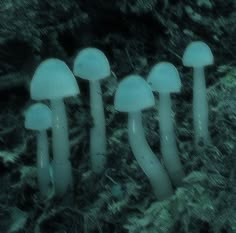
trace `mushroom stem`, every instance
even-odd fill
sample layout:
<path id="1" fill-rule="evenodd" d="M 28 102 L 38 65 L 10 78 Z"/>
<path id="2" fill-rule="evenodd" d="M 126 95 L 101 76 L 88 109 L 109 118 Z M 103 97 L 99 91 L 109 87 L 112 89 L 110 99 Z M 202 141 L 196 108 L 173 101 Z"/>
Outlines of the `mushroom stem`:
<path id="1" fill-rule="evenodd" d="M 102 173 L 104 169 L 106 162 L 106 141 L 105 122 L 104 109 L 103 105 L 102 94 L 100 85 L 99 80 L 94 80 L 96 81 L 90 81 L 90 97 L 91 115 L 93 119 L 93 127 L 91 128 L 90 135 L 90 152 L 91 166 L 93 171 L 98 174 Z"/>
<path id="2" fill-rule="evenodd" d="M 198 146 L 199 143 L 202 142 L 205 144 L 209 144 L 210 138 L 208 130 L 208 106 L 206 90 L 205 77 L 204 72 L 204 68 L 202 67 L 194 67 L 193 70 L 193 77 L 194 81 L 193 86 L 193 116 L 194 120 L 195 146 Z"/>
<path id="3" fill-rule="evenodd" d="M 69 160 L 62 161 L 58 161 L 54 160 L 52 162 L 53 175 L 54 181 L 54 186 L 56 195 L 60 197 L 64 195 L 65 195 L 66 192 L 70 192 L 73 188 L 73 183 L 72 170 L 71 164 Z"/>
<path id="4" fill-rule="evenodd" d="M 168 93 L 160 93 L 159 96 L 160 101 L 159 102 L 159 122 L 160 132 L 161 150 L 165 165 L 168 172 L 175 186 L 180 186 L 185 175 L 178 155 L 178 151 L 176 143 L 174 130 L 173 123 L 171 105 L 171 101 L 170 94 Z"/>
<path id="5" fill-rule="evenodd" d="M 167 198 L 173 194 L 173 192 L 170 180 L 165 170 L 159 161 L 156 156 L 152 151 L 146 140 L 142 123 L 141 111 L 137 112 L 133 112 L 129 113 L 128 118 L 128 132 L 130 145 L 134 155 L 143 171 L 148 177 L 156 195 L 158 199 L 162 200 Z"/>
<path id="6" fill-rule="evenodd" d="M 50 170 L 49 156 L 48 141 L 46 130 L 42 130 L 37 133 L 37 174 L 40 192 L 43 196 L 46 196 L 47 195 L 50 188 L 51 179 L 49 170 Z"/>
<path id="7" fill-rule="evenodd" d="M 52 123 L 52 130 L 53 138 L 52 136 L 53 146 L 53 151 L 54 159 L 57 161 L 65 161 L 63 160 L 69 159 L 70 154 L 69 147 L 68 126 L 67 122 L 67 118 L 64 104 L 63 99 L 52 99 L 51 102 L 52 118 L 53 116 Z"/>
<path id="8" fill-rule="evenodd" d="M 56 194 L 60 196 L 64 194 L 68 189 L 69 186 L 72 187 L 72 170 L 71 165 L 69 160 L 70 152 L 69 145 L 68 128 L 67 119 L 64 102 L 62 98 L 58 99 L 51 99 L 52 121 L 52 136 L 53 158 L 54 156 L 53 163 L 53 174 L 54 178 L 55 190 Z"/>

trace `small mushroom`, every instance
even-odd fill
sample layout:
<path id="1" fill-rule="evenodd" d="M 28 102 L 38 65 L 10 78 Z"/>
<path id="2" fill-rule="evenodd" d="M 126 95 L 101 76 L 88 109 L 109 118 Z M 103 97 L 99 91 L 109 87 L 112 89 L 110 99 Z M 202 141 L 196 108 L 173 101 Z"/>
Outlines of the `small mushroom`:
<path id="1" fill-rule="evenodd" d="M 205 145 L 210 143 L 210 136 L 208 130 L 208 105 L 206 89 L 204 69 L 205 66 L 212 65 L 214 62 L 214 58 L 212 53 L 210 49 L 207 44 L 201 41 L 196 41 L 190 43 L 185 50 L 182 60 L 183 61 L 183 65 L 189 67 L 193 67 L 193 110 L 194 132 L 194 138 L 195 146 L 198 147 L 201 142 Z"/>
<path id="2" fill-rule="evenodd" d="M 26 129 L 34 130 L 38 131 L 37 134 L 37 176 L 39 185 L 39 189 L 42 196 L 46 196 L 50 190 L 51 184 L 50 168 L 49 157 L 49 153 L 47 133 L 46 130 L 50 128 L 52 125 L 52 117 L 51 110 L 45 105 L 41 103 L 36 103 L 28 108 L 25 114 L 25 120 L 24 124 Z"/>
<path id="3" fill-rule="evenodd" d="M 154 191 L 154 192 L 159 200 L 162 200 L 167 198 L 173 194 L 171 183 L 167 173 L 156 156 L 152 151 L 146 140 L 144 131 L 142 123 L 142 118 L 141 111 L 148 108 L 152 107 L 155 103 L 153 94 L 150 87 L 145 80 L 141 77 L 137 75 L 129 75 L 121 81 L 119 85 L 115 94 L 115 98 L 114 103 L 115 109 L 121 112 L 128 112 L 128 130 L 129 142 L 134 155 L 140 166 L 149 179 Z"/>
<path id="4" fill-rule="evenodd" d="M 157 91 L 159 94 L 159 122 L 160 132 L 161 150 L 165 165 L 173 183 L 176 187 L 180 186 L 185 175 L 182 167 L 180 159 L 178 155 L 178 150 L 177 148 L 173 124 L 172 112 L 171 107 L 171 99 L 170 94 L 180 92 L 181 84 L 178 72 L 174 65 L 168 62 L 160 62 L 153 67 L 150 72 L 147 79 L 148 82 L 152 88 L 153 91 Z"/>

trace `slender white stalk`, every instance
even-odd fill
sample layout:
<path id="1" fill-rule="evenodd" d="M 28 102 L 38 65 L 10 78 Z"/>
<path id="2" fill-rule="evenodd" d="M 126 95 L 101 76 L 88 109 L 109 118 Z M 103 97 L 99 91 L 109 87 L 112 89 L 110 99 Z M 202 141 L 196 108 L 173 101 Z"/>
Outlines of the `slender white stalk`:
<path id="1" fill-rule="evenodd" d="M 172 181 L 175 186 L 180 186 L 185 175 L 182 166 L 180 159 L 179 159 L 174 130 L 173 123 L 171 105 L 171 101 L 170 94 L 168 93 L 159 93 L 159 122 L 160 132 L 161 150 L 165 165 L 169 175 L 170 176 Z"/>
<path id="2" fill-rule="evenodd" d="M 193 108 L 194 128 L 194 136 L 195 146 L 199 146 L 198 145 L 199 142 L 203 142 L 204 144 L 208 144 L 210 140 L 210 138 L 208 130 L 208 106 L 206 88 L 205 80 L 204 69 L 203 67 L 194 67 L 193 72 L 193 77 L 194 81 L 193 86 Z"/>
<path id="3" fill-rule="evenodd" d="M 171 183 L 166 171 L 164 169 L 156 156 L 152 151 L 146 140 L 143 127 L 142 122 L 141 112 L 133 112 L 128 114 L 128 129 L 129 141 L 134 155 L 143 171 L 149 179 L 155 193 L 158 199 L 162 200 L 167 198 L 173 194 Z"/>
<path id="4" fill-rule="evenodd" d="M 102 98 L 102 94 L 100 85 L 99 80 L 95 80 L 97 81 L 90 81 L 90 97 L 91 115 L 93 119 L 93 127 L 91 128 L 90 135 L 90 156 L 92 169 L 95 173 L 100 174 L 104 170 L 106 162 L 106 137 L 105 120 L 103 102 Z"/>
<path id="5" fill-rule="evenodd" d="M 50 169 L 49 156 L 48 140 L 46 130 L 42 130 L 37 133 L 37 173 L 39 188 L 40 192 L 42 196 L 46 196 L 48 193 L 50 189 L 51 179 L 49 169 Z"/>
<path id="6" fill-rule="evenodd" d="M 55 190 L 57 195 L 63 195 L 68 190 L 68 186 L 72 186 L 72 170 L 71 165 L 69 160 L 70 152 L 68 132 L 68 126 L 66 113 L 64 104 L 63 99 L 56 99 L 51 101 L 51 107 L 53 120 L 52 121 L 52 130 L 53 164 L 53 171 Z"/>
<path id="7" fill-rule="evenodd" d="M 71 164 L 69 160 L 62 161 L 56 162 L 58 161 L 54 160 L 52 162 L 53 175 L 55 192 L 57 196 L 63 196 L 66 192 L 70 192 L 73 188 L 72 183 L 73 185 L 72 169 Z"/>
<path id="8" fill-rule="evenodd" d="M 54 159 L 57 161 L 64 161 L 64 160 L 69 158 L 70 154 L 69 146 L 68 127 L 67 118 L 64 104 L 63 99 L 54 99 L 56 100 L 51 100 L 51 107 L 53 120 L 52 121 L 52 130 L 53 138 L 52 136 L 53 146 L 53 151 Z"/>

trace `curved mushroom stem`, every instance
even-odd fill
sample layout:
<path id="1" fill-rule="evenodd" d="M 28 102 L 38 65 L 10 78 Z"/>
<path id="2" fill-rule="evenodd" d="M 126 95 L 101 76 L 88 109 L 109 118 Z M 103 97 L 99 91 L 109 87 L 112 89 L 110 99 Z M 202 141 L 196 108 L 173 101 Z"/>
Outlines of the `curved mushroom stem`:
<path id="1" fill-rule="evenodd" d="M 159 96 L 160 101 L 159 102 L 159 122 L 160 132 L 161 150 L 165 165 L 168 172 L 174 185 L 178 187 L 182 184 L 182 179 L 183 179 L 185 175 L 182 166 L 181 162 L 178 155 L 178 151 L 176 143 L 174 130 L 173 123 L 171 105 L 171 101 L 170 94 L 168 93 L 160 93 Z"/>
<path id="2" fill-rule="evenodd" d="M 49 156 L 49 152 L 48 141 L 46 130 L 42 130 L 38 132 L 37 137 L 37 174 L 40 192 L 42 196 L 46 196 L 48 193 L 50 189 L 51 179 L 49 170 L 50 170 Z"/>
<path id="3" fill-rule="evenodd" d="M 143 127 L 142 122 L 141 112 L 131 112 L 128 116 L 128 132 L 130 145 L 134 155 L 143 171 L 148 177 L 156 195 L 158 199 L 162 200 L 167 198 L 173 194 L 173 192 L 170 180 L 165 170 L 162 166 L 155 154 L 152 151 L 146 140 Z"/>
<path id="4" fill-rule="evenodd" d="M 194 128 L 194 138 L 195 146 L 198 147 L 199 143 L 203 142 L 201 143 L 207 144 L 210 142 L 210 138 L 208 130 L 208 106 L 206 88 L 205 80 L 204 69 L 203 67 L 194 67 L 193 70 L 193 77 L 194 81 L 193 86 L 193 108 Z"/>
<path id="5" fill-rule="evenodd" d="M 100 85 L 99 80 L 95 80 L 97 81 L 90 81 L 90 99 L 91 113 L 93 120 L 93 126 L 90 131 L 90 152 L 91 166 L 93 171 L 98 174 L 102 173 L 105 167 L 106 161 L 106 141 L 105 122 L 104 109 L 103 105 L 102 94 Z"/>
<path id="6" fill-rule="evenodd" d="M 51 100 L 52 118 L 53 116 L 52 125 L 52 133 L 53 155 L 53 165 L 54 163 L 53 170 L 54 182 L 56 194 L 61 196 L 67 192 L 68 186 L 72 186 L 72 170 L 69 159 L 70 154 L 70 150 L 68 133 L 68 129 L 67 118 L 64 104 L 63 99 L 57 99 Z"/>

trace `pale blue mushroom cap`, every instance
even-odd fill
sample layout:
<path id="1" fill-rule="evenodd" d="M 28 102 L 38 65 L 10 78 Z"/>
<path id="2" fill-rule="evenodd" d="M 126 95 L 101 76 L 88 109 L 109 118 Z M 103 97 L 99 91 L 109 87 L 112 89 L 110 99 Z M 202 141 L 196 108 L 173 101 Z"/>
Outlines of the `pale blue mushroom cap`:
<path id="1" fill-rule="evenodd" d="M 95 48 L 86 48 L 82 50 L 81 50 L 75 58 L 73 71 L 74 75 L 86 80 L 93 81 L 103 79 L 109 76 L 111 72 L 109 62 L 107 58 L 104 53 L 100 50 Z"/>
<path id="2" fill-rule="evenodd" d="M 153 91 L 156 91 L 160 93 L 175 93 L 180 92 L 181 86 L 181 82 L 178 71 L 177 70 L 174 65 L 168 62 L 161 62 L 157 64 L 156 64 L 151 70 L 148 76 L 147 80 Z"/>
<path id="3" fill-rule="evenodd" d="M 37 68 L 35 72 L 31 82 L 30 89 L 31 98 L 35 100 L 55 99 L 68 97 L 78 95 L 80 91 L 76 80 L 73 74 L 67 65 L 62 61 L 53 57 L 42 62 Z"/>
<path id="4" fill-rule="evenodd" d="M 155 102 L 153 94 L 151 89 L 147 82 L 140 76 L 138 75 L 130 75 L 126 77 L 120 82 L 120 83 L 116 91 L 114 103 L 115 109 L 121 112 L 135 112 L 143 110 L 148 108 L 154 106 Z"/>
<path id="5" fill-rule="evenodd" d="M 36 103 L 29 107 L 25 113 L 25 120 L 24 125 L 25 123 L 25 128 L 33 130 L 45 130 L 51 127 L 52 125 L 52 114 L 50 108 L 44 104 L 40 103 Z"/>
<path id="6" fill-rule="evenodd" d="M 208 45 L 204 42 L 200 41 L 196 41 L 190 43 L 185 50 L 182 60 L 184 66 L 191 67 L 203 67 L 208 65 L 212 65 L 214 62 L 214 58 L 211 50 Z"/>

